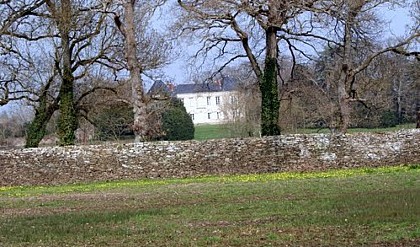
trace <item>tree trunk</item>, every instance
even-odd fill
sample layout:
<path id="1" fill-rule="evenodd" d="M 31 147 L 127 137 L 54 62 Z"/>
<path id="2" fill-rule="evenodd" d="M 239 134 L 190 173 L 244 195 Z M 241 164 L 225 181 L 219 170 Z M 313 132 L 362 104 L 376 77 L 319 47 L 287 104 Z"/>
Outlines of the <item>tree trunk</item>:
<path id="1" fill-rule="evenodd" d="M 419 81 L 415 82 L 417 83 L 415 89 L 417 93 L 416 98 L 416 128 L 420 128 L 420 83 Z"/>
<path id="2" fill-rule="evenodd" d="M 141 80 L 142 67 L 137 59 L 137 46 L 135 33 L 135 26 L 134 5 L 135 1 L 127 0 L 124 2 L 125 20 L 125 28 L 124 32 L 125 40 L 125 50 L 128 68 L 130 75 L 130 80 L 132 92 L 132 98 L 133 110 L 134 116 L 133 129 L 135 136 L 135 142 L 145 141 L 148 131 L 146 103 L 142 79 Z"/>
<path id="3" fill-rule="evenodd" d="M 264 71 L 263 76 L 260 80 L 260 88 L 262 100 L 261 105 L 261 134 L 264 136 L 280 135 L 280 130 L 278 125 L 279 117 L 279 106 L 277 78 L 277 52 L 278 54 L 276 31 L 274 27 L 269 27 L 266 31 L 266 55 Z"/>
<path id="4" fill-rule="evenodd" d="M 340 71 L 340 75 L 337 84 L 337 94 L 340 113 L 339 132 L 344 135 L 347 131 L 350 123 L 350 119 L 351 109 L 349 99 L 349 95 L 346 90 L 349 85 L 353 80 L 354 75 L 351 74 L 352 64 L 352 32 L 351 28 L 354 23 L 354 19 L 357 14 L 351 10 L 349 15 L 344 28 L 345 29 L 344 38 L 344 44 L 343 59 L 341 65 Z M 351 87 L 349 91 L 353 89 Z"/>
<path id="5" fill-rule="evenodd" d="M 71 145 L 75 145 L 75 132 L 78 127 L 78 121 L 75 107 L 74 102 L 74 92 L 73 94 L 74 86 L 74 79 L 71 73 L 66 69 L 64 69 L 63 74 L 62 84 L 60 90 L 60 103 L 59 107 L 60 113 L 58 121 L 58 126 L 59 144 L 62 146 Z"/>
<path id="6" fill-rule="evenodd" d="M 349 103 L 348 95 L 346 89 L 346 79 L 347 73 L 346 69 L 343 68 L 340 75 L 337 86 L 338 97 L 338 101 L 340 113 L 339 132 L 343 134 L 347 132 L 348 127 L 350 123 L 350 117 L 351 109 Z"/>
<path id="7" fill-rule="evenodd" d="M 349 97 L 350 93 L 353 89 L 354 84 L 355 80 L 355 74 L 353 70 L 353 54 L 352 50 L 353 34 L 352 28 L 357 25 L 356 20 L 357 15 L 358 15 L 363 7 L 367 2 L 363 0 L 358 0 L 356 1 L 348 1 L 348 12 L 345 20 L 344 27 L 343 48 L 344 48 L 340 71 L 340 76 L 337 85 L 338 100 L 340 115 L 339 130 L 341 134 L 345 134 L 347 131 L 350 124 L 351 107 Z M 348 91 L 346 90 L 348 86 Z"/>
<path id="8" fill-rule="evenodd" d="M 38 147 L 41 141 L 46 133 L 46 127 L 49 121 L 54 113 L 57 109 L 57 105 L 55 104 L 47 106 L 47 94 L 43 93 L 40 98 L 40 104 L 36 110 L 35 117 L 30 124 L 27 132 L 25 148 L 31 148 Z"/>
<path id="9" fill-rule="evenodd" d="M 74 78 L 72 72 L 72 52 L 70 48 L 70 38 L 69 36 L 71 28 L 72 16 L 71 0 L 63 0 L 61 7 L 61 16 L 55 18 L 60 18 L 58 21 L 58 25 L 60 34 L 62 49 L 62 66 L 61 70 L 62 82 L 59 94 L 60 102 L 59 106 L 60 114 L 58 121 L 58 127 L 59 143 L 61 146 L 74 145 L 76 137 L 74 136 L 78 126 L 78 122 L 74 100 Z"/>
<path id="10" fill-rule="evenodd" d="M 420 87 L 418 91 L 417 90 L 417 95 L 416 110 L 416 128 L 419 129 L 420 127 Z"/>

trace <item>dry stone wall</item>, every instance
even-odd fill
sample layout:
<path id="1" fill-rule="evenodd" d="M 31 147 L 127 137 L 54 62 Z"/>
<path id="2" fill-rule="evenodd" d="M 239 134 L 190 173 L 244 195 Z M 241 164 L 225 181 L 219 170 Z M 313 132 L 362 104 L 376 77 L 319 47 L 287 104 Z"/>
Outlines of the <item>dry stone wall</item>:
<path id="1" fill-rule="evenodd" d="M 0 186 L 21 185 L 36 185 L 74 183 L 89 181 L 105 181 L 123 179 L 183 177 L 223 174 L 243 174 L 272 172 L 322 170 L 338 168 L 383 166 L 402 164 L 420 164 L 420 129 L 395 132 L 370 134 L 363 133 L 334 136 L 326 134 L 296 135 L 286 135 L 262 138 L 228 139 L 201 141 L 167 142 L 152 142 L 133 144 L 116 144 L 26 149 L 0 150 Z"/>

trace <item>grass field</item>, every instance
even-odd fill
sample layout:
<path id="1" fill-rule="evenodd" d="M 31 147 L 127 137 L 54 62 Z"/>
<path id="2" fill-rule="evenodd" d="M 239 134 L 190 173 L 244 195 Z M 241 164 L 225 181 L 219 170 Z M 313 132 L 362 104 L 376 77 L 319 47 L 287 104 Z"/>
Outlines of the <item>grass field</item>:
<path id="1" fill-rule="evenodd" d="M 227 125 L 196 125 L 195 128 L 194 139 L 199 140 L 215 139 L 226 138 L 232 137 L 230 133 L 229 129 Z"/>
<path id="2" fill-rule="evenodd" d="M 0 187 L 0 246 L 279 246 L 420 246 L 420 166 L 402 166 L 387 168 L 344 170 L 313 173 L 288 173 L 180 179 L 127 181 L 44 187 Z"/>

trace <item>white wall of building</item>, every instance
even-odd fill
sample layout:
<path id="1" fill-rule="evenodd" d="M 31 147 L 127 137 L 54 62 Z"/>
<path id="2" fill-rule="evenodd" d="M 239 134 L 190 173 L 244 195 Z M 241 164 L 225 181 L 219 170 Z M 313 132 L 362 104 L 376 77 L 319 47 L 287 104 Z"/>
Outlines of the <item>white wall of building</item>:
<path id="1" fill-rule="evenodd" d="M 183 102 L 187 112 L 190 114 L 193 119 L 194 124 L 219 124 L 224 123 L 226 119 L 223 114 L 223 107 L 229 102 L 225 102 L 230 98 L 230 95 L 234 95 L 236 92 L 228 92 L 205 92 L 193 93 L 177 94 L 177 98 L 181 99 Z"/>

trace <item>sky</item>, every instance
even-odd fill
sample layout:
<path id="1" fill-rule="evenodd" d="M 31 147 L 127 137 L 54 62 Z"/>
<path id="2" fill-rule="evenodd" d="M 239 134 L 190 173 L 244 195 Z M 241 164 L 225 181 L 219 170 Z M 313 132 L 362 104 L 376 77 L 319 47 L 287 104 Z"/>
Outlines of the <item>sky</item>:
<path id="1" fill-rule="evenodd" d="M 385 37 L 400 37 L 406 33 L 406 27 L 411 21 L 408 10 L 401 8 L 397 8 L 393 10 L 387 8 L 383 8 L 380 12 L 383 17 L 389 24 L 388 28 L 384 28 L 390 30 L 386 33 Z M 183 56 L 176 60 L 164 68 L 165 73 L 171 81 L 176 84 L 191 83 L 189 66 L 186 58 L 187 57 Z M 193 55 L 194 49 L 192 48 L 184 50 L 189 50 Z"/>
<path id="2" fill-rule="evenodd" d="M 382 12 L 382 16 L 389 21 L 390 21 L 389 30 L 391 31 L 388 36 L 399 36 L 403 35 L 406 31 L 406 25 L 410 23 L 411 22 L 409 10 L 400 8 L 399 9 L 393 10 L 387 10 L 385 9 L 380 12 Z"/>

